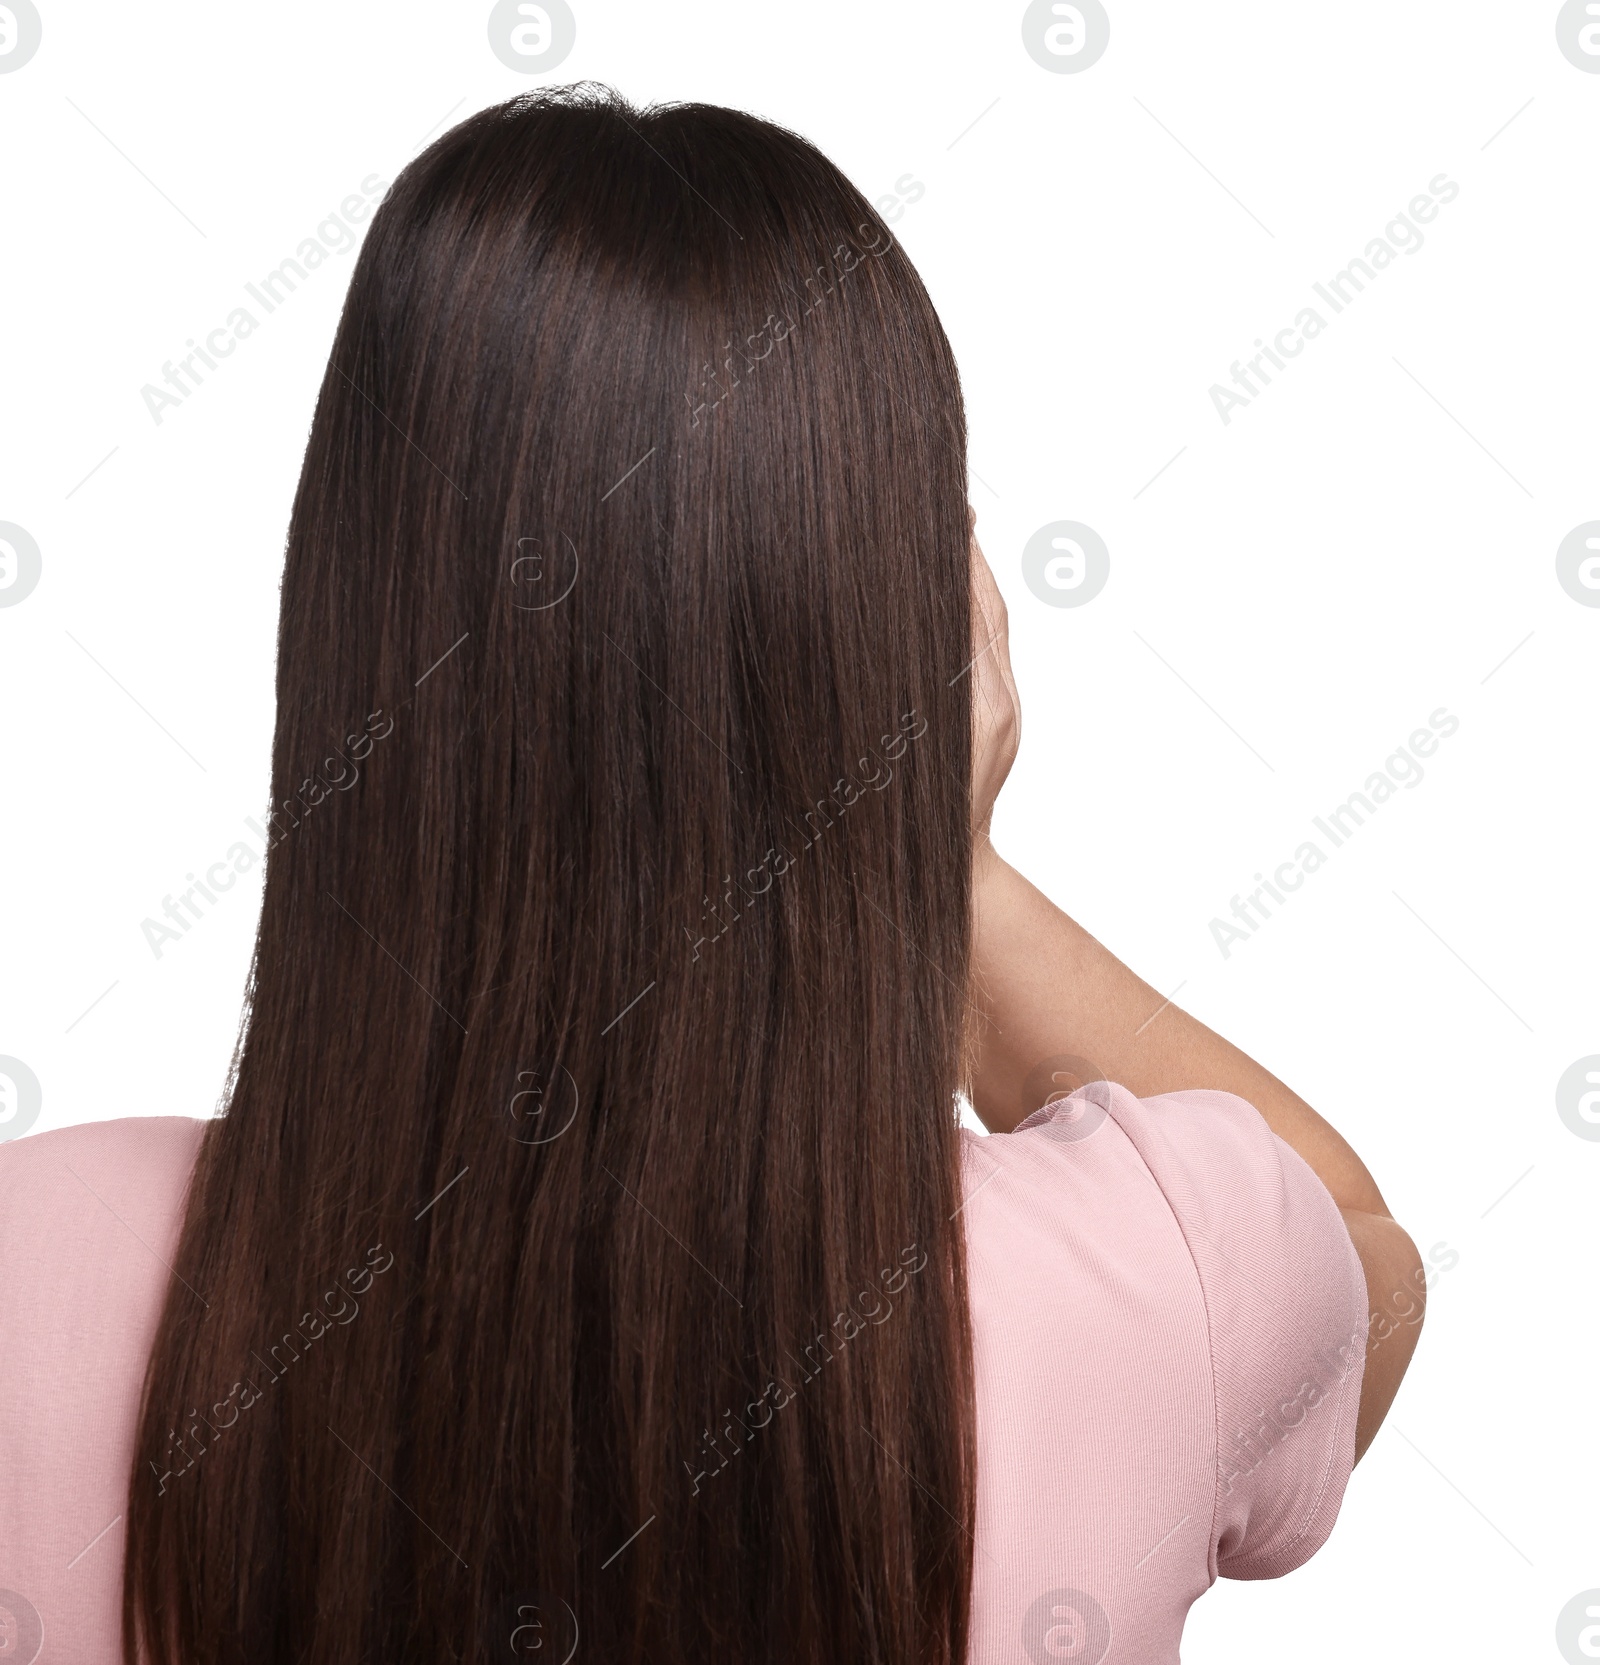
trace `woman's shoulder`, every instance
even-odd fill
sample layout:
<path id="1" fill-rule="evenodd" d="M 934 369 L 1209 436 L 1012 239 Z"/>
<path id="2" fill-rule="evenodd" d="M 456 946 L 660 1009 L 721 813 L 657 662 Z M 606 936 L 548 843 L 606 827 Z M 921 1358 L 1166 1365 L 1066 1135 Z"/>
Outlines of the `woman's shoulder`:
<path id="1" fill-rule="evenodd" d="M 0 1143 L 0 1391 L 0 1560 L 9 1586 L 25 1596 L 26 1617 L 53 1638 L 51 1656 L 96 1664 L 121 1659 L 117 1624 L 121 1537 L 141 1387 L 151 1343 L 165 1299 L 190 1176 L 206 1123 L 188 1117 L 126 1117 L 57 1129 Z"/>
<path id="2" fill-rule="evenodd" d="M 1314 1173 L 1246 1100 L 1223 1090 L 1190 1090 L 1140 1098 L 1120 1085 L 1097 1080 L 1037 1112 L 1009 1134 L 965 1136 L 963 1202 L 978 1370 L 1002 1425 L 1026 1428 L 1033 1446 L 1059 1429 L 1065 1461 L 1076 1447 L 1093 1447 L 1105 1472 L 1089 1467 L 1060 1506 L 1065 1531 L 1096 1483 L 1116 1472 L 1124 1499 L 1129 1476 L 1148 1466 L 1143 1482 L 1153 1493 L 1175 1469 L 1185 1471 L 1194 1489 L 1164 1499 L 1148 1520 L 1102 1522 L 1154 1543 L 1165 1528 L 1155 1516 L 1186 1520 L 1162 1558 L 1188 1546 L 1201 1588 L 1216 1576 L 1273 1577 L 1302 1563 L 1328 1535 L 1351 1467 L 1367 1318 L 1363 1272 L 1337 1207 Z M 1035 1514 L 1056 1500 L 1029 1499 Z"/>
<path id="3" fill-rule="evenodd" d="M 79 1198 L 95 1199 L 94 1177 L 128 1200 L 159 1204 L 185 1189 L 207 1121 L 181 1116 L 121 1117 L 64 1127 L 0 1143 L 0 1221 L 11 1223 L 21 1211 L 53 1215 L 77 1212 Z"/>
<path id="4" fill-rule="evenodd" d="M 1202 1292 L 1217 1269 L 1216 1255 L 1229 1251 L 1251 1265 L 1284 1256 L 1294 1260 L 1322 1259 L 1358 1283 L 1359 1265 L 1335 1203 L 1310 1168 L 1246 1100 L 1231 1092 L 1197 1088 L 1141 1098 L 1116 1083 L 1095 1081 L 1033 1113 L 1007 1135 L 965 1135 L 964 1209 L 971 1207 L 969 1234 L 979 1224 L 1002 1236 L 1024 1219 L 1047 1220 L 1052 1231 L 1080 1235 L 1098 1221 L 1163 1222 L 1176 1231 L 1168 1240 L 1195 1262 Z"/>
<path id="5" fill-rule="evenodd" d="M 162 1159 L 187 1148 L 191 1156 L 210 1120 L 187 1116 L 161 1115 L 157 1116 L 132 1116 L 91 1121 L 30 1134 L 0 1143 L 0 1173 L 17 1164 L 57 1160 L 72 1148 L 84 1152 L 97 1148 L 136 1160 Z"/>
<path id="6" fill-rule="evenodd" d="M 7 1269 L 4 1294 L 12 1300 L 48 1301 L 53 1289 L 76 1285 L 87 1277 L 122 1283 L 146 1279 L 164 1289 L 166 1246 L 175 1235 L 206 1121 L 187 1116 L 126 1117 L 60 1128 L 0 1143 L 0 1261 Z"/>

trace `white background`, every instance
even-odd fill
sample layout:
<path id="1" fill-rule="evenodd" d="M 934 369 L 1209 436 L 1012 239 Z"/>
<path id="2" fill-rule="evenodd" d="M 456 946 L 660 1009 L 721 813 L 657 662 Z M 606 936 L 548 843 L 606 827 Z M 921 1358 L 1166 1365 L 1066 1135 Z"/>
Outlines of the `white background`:
<path id="1" fill-rule="evenodd" d="M 159 426 L 140 396 L 373 173 L 387 180 L 442 126 L 541 80 L 605 79 L 636 100 L 695 98 L 742 106 L 805 132 L 875 199 L 909 178 L 891 217 L 943 315 L 966 381 L 979 533 L 1009 602 L 1026 737 L 996 819 L 996 844 L 1140 973 L 1288 1080 L 1348 1134 L 1421 1247 L 1444 1260 L 1417 1360 L 1326 1550 L 1277 1584 L 1219 1585 L 1191 1615 L 1186 1660 L 1554 1660 L 1557 1611 L 1600 1579 L 1595 1412 L 1599 1148 L 1558 1119 L 1554 1084 L 1575 1059 L 1600 1051 L 1595 884 L 1600 611 L 1568 598 L 1554 576 L 1559 540 L 1600 513 L 1597 313 L 1600 84 L 1557 51 L 1554 3 L 1111 4 L 1110 49 L 1083 73 L 1048 74 L 1022 48 L 1020 3 L 774 6 L 577 0 L 577 47 L 552 76 L 518 76 L 488 50 L 485 4 L 45 5 L 39 54 L 0 84 L 5 399 L 0 400 L 0 519 L 25 526 L 43 550 L 38 589 L 0 614 L 5 868 L 0 1053 L 26 1061 L 44 1088 L 37 1130 L 110 1116 L 211 1112 L 233 1041 L 259 889 L 243 880 L 158 961 L 140 925 L 239 840 L 266 800 L 277 589 L 289 499 L 351 258 L 332 257 Z M 1268 922 L 1224 959 L 1208 928 L 1442 706 L 1460 729 Z M 1443 172 L 1460 194 L 1261 396 L 1224 425 L 1208 395 Z M 1057 519 L 1088 522 L 1110 548 L 1110 582 L 1082 608 L 1047 607 L 1022 582 L 1022 545 Z"/>

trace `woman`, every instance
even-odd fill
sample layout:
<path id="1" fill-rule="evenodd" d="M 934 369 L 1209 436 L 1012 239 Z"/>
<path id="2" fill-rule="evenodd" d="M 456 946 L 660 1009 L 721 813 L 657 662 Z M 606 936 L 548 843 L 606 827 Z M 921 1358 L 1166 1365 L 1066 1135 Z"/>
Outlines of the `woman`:
<path id="1" fill-rule="evenodd" d="M 1276 1576 L 1316 1549 L 1404 1371 L 1417 1327 L 1402 1324 L 1364 1359 L 1369 1311 L 1420 1313 L 1418 1257 L 1349 1145 L 1287 1088 L 1126 971 L 994 853 L 988 821 L 1020 732 L 1000 599 L 971 531 L 958 374 L 925 290 L 872 208 L 815 149 L 781 128 L 714 106 L 637 109 L 584 87 L 480 111 L 406 168 L 371 224 L 320 393 L 287 544 L 265 897 L 240 1043 L 220 1118 L 111 1120 L 0 1147 L 0 1582 L 24 1658 L 160 1662 L 554 1659 L 765 1662 L 1175 1659 L 1185 1609 L 1216 1575 Z M 958 1130 L 960 1090 L 997 1137 Z"/>

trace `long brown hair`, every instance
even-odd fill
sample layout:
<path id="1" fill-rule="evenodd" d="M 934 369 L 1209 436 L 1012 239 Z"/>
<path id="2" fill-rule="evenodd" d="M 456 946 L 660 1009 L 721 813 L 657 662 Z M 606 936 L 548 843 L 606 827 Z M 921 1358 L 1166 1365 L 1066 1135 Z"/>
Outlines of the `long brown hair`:
<path id="1" fill-rule="evenodd" d="M 394 181 L 361 250 L 318 401 L 290 526 L 282 600 L 265 894 L 243 1025 L 222 1114 L 206 1128 L 145 1389 L 128 1510 L 123 1646 L 161 1665 L 499 1660 L 955 1663 L 965 1654 L 974 1505 L 971 1367 L 955 1121 L 968 945 L 970 646 L 964 418 L 953 356 L 920 280 L 870 203 L 807 141 L 753 116 L 702 104 L 635 109 L 605 89 L 579 86 L 484 109 L 434 143 Z"/>

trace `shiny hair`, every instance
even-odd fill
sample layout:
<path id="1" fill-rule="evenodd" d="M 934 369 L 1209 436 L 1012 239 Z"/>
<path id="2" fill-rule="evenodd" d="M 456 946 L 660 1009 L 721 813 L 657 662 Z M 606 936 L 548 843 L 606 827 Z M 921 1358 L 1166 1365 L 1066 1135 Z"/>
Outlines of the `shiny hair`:
<path id="1" fill-rule="evenodd" d="M 957 1665 L 967 1645 L 975 1453 L 956 1112 L 969 940 L 970 620 L 964 414 L 954 359 L 921 280 L 868 201 L 806 140 L 749 114 L 698 103 L 640 109 L 587 84 L 482 109 L 427 148 L 393 183 L 361 248 L 317 404 L 290 526 L 282 591 L 266 887 L 240 1036 L 221 1112 L 205 1131 L 144 1390 L 128 1507 L 123 1647 L 159 1665 L 592 1658 L 607 1661 Z"/>

